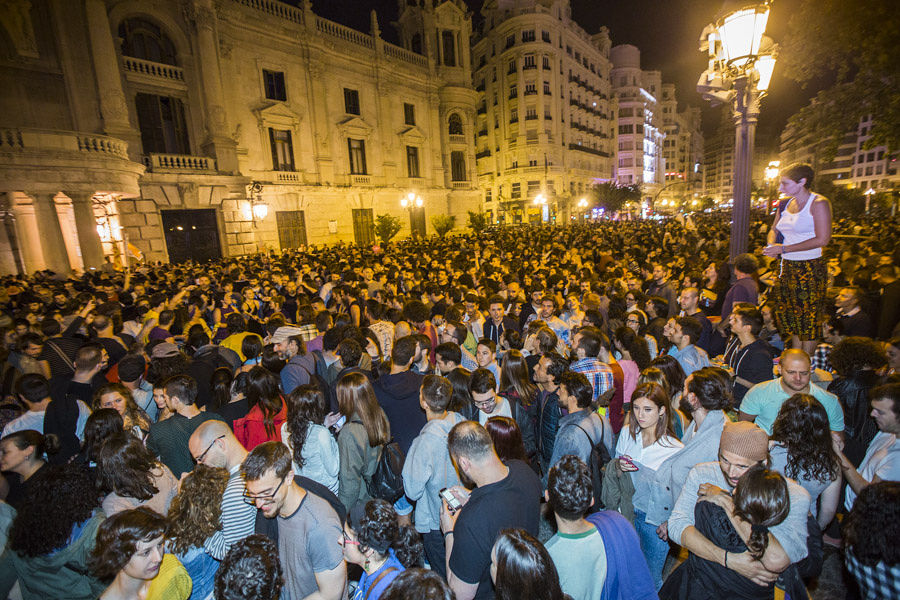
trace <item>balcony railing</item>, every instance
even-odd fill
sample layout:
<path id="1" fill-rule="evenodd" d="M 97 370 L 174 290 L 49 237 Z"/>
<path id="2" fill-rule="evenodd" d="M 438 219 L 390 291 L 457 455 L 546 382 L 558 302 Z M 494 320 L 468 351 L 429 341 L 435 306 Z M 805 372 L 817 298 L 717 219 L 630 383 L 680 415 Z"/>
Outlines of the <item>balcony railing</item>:
<path id="1" fill-rule="evenodd" d="M 133 57 L 123 56 L 123 62 L 124 70 L 128 73 L 158 79 L 162 79 L 180 83 L 185 83 L 184 72 L 181 67 L 150 61 Z"/>
<path id="2" fill-rule="evenodd" d="M 470 183 L 467 181 L 452 181 L 451 184 L 453 189 L 467 189 L 470 187 Z"/>
<path id="3" fill-rule="evenodd" d="M 111 157 L 127 159 L 127 142 L 119 139 L 101 135 L 64 131 L 34 129 L 2 128 L 0 132 L 0 152 L 57 151 L 67 151 L 94 155 L 98 157 Z"/>
<path id="4" fill-rule="evenodd" d="M 450 134 L 449 139 L 450 143 L 459 144 L 466 144 L 466 136 L 457 134 Z"/>
<path id="5" fill-rule="evenodd" d="M 207 173 L 214 173 L 216 169 L 215 159 L 208 157 L 189 155 L 152 153 L 144 156 L 144 163 L 148 170 L 155 172 Z"/>
<path id="6" fill-rule="evenodd" d="M 606 152 L 585 146 L 578 144 L 570 143 L 568 147 L 570 149 L 592 154 L 595 155 L 608 158 L 610 155 Z"/>
<path id="7" fill-rule="evenodd" d="M 488 157 L 490 157 L 492 153 L 489 149 L 477 152 L 475 156 L 476 160 Z"/>

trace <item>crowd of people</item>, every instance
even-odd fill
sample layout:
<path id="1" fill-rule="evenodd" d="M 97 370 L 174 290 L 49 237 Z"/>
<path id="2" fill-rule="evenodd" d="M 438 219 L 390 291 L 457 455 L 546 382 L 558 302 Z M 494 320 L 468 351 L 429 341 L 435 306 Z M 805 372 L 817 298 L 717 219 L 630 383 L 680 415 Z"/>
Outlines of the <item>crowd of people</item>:
<path id="1" fill-rule="evenodd" d="M 750 252 L 728 260 L 728 220 L 702 213 L 661 221 L 604 222 L 491 229 L 476 234 L 402 241 L 379 249 L 342 244 L 193 264 L 143 264 L 126 270 L 57 276 L 48 272 L 0 278 L 0 359 L 0 538 L 0 598 L 66 599 L 477 599 L 773 598 L 777 590 L 799 599 L 814 587 L 827 552 L 842 552 L 850 597 L 900 598 L 900 336 L 897 222 L 833 219 L 828 200 L 812 192 L 812 169 L 801 165 L 784 171 L 776 214 L 751 224 Z"/>

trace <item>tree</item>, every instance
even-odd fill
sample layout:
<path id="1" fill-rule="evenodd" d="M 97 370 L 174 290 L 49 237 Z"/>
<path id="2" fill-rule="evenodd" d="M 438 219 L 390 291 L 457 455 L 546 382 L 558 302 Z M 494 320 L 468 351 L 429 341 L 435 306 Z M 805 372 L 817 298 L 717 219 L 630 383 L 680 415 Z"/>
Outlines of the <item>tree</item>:
<path id="1" fill-rule="evenodd" d="M 866 147 L 885 145 L 890 149 L 900 149 L 900 96 L 896 91 L 900 85 L 900 62 L 895 55 L 900 44 L 900 14 L 893 0 L 802 0 L 794 11 L 779 54 L 779 65 L 789 77 L 805 85 L 824 79 L 834 81 L 833 85 L 819 92 L 813 102 L 791 117 L 790 126 L 801 132 L 811 132 L 823 141 L 824 160 L 832 160 L 844 135 L 857 129 L 861 117 L 872 114 L 873 124 Z"/>
<path id="2" fill-rule="evenodd" d="M 484 213 L 472 211 L 468 211 L 468 227 L 471 229 L 473 233 L 478 234 L 484 230 L 488 225 L 487 215 Z"/>
<path id="3" fill-rule="evenodd" d="M 590 194 L 593 198 L 593 203 L 611 213 L 620 211 L 627 202 L 640 202 L 641 198 L 641 190 L 639 185 L 620 185 L 614 182 L 604 182 L 606 183 L 595 184 L 591 189 Z"/>
<path id="4" fill-rule="evenodd" d="M 375 235 L 381 242 L 383 246 L 388 244 L 393 237 L 399 232 L 402 226 L 400 218 L 385 214 L 376 215 L 375 224 Z"/>
<path id="5" fill-rule="evenodd" d="M 456 217 L 452 215 L 434 215 L 431 220 L 434 229 L 438 236 L 442 238 L 455 227 Z"/>
<path id="6" fill-rule="evenodd" d="M 835 185 L 831 182 L 824 181 L 820 181 L 815 184 L 817 192 L 828 198 L 831 202 L 834 214 L 839 217 L 848 216 L 861 216 L 865 211 L 866 197 L 861 189 Z"/>

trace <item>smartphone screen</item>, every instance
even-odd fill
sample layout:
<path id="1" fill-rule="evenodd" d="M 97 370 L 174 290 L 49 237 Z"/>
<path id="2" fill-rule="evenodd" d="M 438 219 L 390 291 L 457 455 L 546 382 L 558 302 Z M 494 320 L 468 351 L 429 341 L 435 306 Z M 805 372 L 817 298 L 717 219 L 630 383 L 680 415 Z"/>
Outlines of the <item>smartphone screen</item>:
<path id="1" fill-rule="evenodd" d="M 439 491 L 441 497 L 446 501 L 450 510 L 454 511 L 458 510 L 461 506 L 461 504 L 454 494 L 449 490 L 449 489 L 445 488 Z"/>

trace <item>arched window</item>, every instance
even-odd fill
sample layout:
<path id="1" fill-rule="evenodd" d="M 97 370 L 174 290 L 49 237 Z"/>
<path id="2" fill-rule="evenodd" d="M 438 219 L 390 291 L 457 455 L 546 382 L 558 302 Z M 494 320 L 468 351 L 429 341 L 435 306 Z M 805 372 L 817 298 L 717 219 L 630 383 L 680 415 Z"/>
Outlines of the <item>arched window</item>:
<path id="1" fill-rule="evenodd" d="M 454 113 L 449 118 L 448 124 L 449 134 L 452 135 L 463 135 L 463 125 L 461 117 L 458 114 Z"/>
<path id="2" fill-rule="evenodd" d="M 176 53 L 175 47 L 170 38 L 156 24 L 141 18 L 131 18 L 123 21 L 119 27 L 119 36 L 122 40 L 122 51 L 125 56 L 166 64 L 177 66 Z"/>

